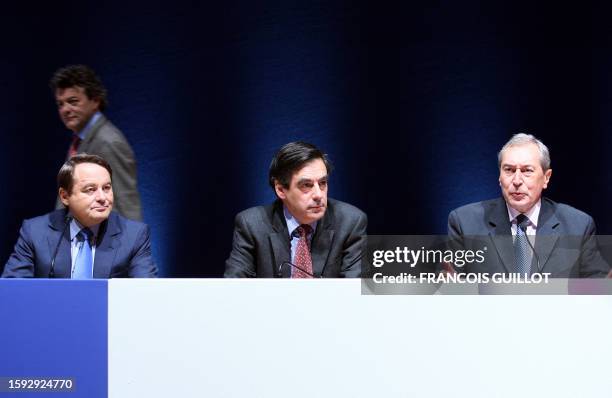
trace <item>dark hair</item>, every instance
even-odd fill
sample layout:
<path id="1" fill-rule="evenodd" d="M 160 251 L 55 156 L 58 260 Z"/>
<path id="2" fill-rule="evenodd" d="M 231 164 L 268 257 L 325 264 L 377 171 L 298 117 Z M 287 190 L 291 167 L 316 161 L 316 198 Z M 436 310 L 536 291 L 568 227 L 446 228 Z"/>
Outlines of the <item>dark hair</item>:
<path id="1" fill-rule="evenodd" d="M 107 92 L 101 81 L 92 69 L 85 65 L 69 65 L 57 70 L 51 79 L 49 84 L 54 94 L 59 89 L 64 89 L 78 86 L 83 88 L 88 98 L 99 101 L 99 110 L 104 111 L 108 104 L 107 96 Z"/>
<path id="2" fill-rule="evenodd" d="M 98 155 L 93 155 L 82 153 L 83 154 L 78 154 L 72 157 L 63 164 L 57 176 L 58 187 L 63 189 L 70 194 L 71 194 L 74 183 L 74 172 L 76 165 L 84 163 L 92 163 L 103 167 L 108 171 L 112 180 L 112 170 L 108 162 Z"/>
<path id="3" fill-rule="evenodd" d="M 293 174 L 302 168 L 307 163 L 316 159 L 321 159 L 325 164 L 328 175 L 332 172 L 332 166 L 326 154 L 312 144 L 298 141 L 286 144 L 281 147 L 272 159 L 269 170 L 269 183 L 273 190 L 275 189 L 275 182 L 278 181 L 284 188 L 289 188 Z"/>

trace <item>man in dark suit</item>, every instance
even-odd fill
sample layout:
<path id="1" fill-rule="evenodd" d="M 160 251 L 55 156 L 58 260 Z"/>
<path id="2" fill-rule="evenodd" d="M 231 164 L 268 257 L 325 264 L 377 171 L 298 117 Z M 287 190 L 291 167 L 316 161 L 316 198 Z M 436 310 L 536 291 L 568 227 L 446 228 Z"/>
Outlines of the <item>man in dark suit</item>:
<path id="1" fill-rule="evenodd" d="M 112 169 L 105 160 L 95 155 L 79 154 L 66 161 L 58 173 L 59 196 L 65 208 L 23 222 L 15 248 L 4 268 L 3 277 L 71 278 L 76 279 L 127 277 L 156 277 L 157 269 L 151 254 L 149 231 L 148 226 L 140 222 L 129 220 L 113 212 L 113 189 L 111 183 Z"/>
<path id="2" fill-rule="evenodd" d="M 60 117 L 68 129 L 74 134 L 68 154 L 68 158 L 78 153 L 86 153 L 98 155 L 105 159 L 111 166 L 114 172 L 113 185 L 115 196 L 115 210 L 125 217 L 134 220 L 142 220 L 140 196 L 137 187 L 137 170 L 135 156 L 126 138 L 102 113 L 107 107 L 107 92 L 99 78 L 92 69 L 83 65 L 71 65 L 60 69 L 55 73 L 50 82 L 50 86 L 55 96 Z M 62 203 L 58 200 L 58 208 L 62 207 Z"/>
<path id="3" fill-rule="evenodd" d="M 600 254 L 595 236 L 596 228 L 593 219 L 587 214 L 567 205 L 556 203 L 542 196 L 542 192 L 548 186 L 552 173 L 548 148 L 534 136 L 526 134 L 515 134 L 504 146 L 498 154 L 499 182 L 502 192 L 502 198 L 469 204 L 452 211 L 448 219 L 448 230 L 451 247 L 455 249 L 487 250 L 484 263 L 473 262 L 462 267 L 455 266 L 455 270 L 460 272 L 515 273 L 531 274 L 537 272 L 550 273 L 552 277 L 605 277 L 610 268 Z"/>
<path id="4" fill-rule="evenodd" d="M 331 171 L 331 165 L 326 155 L 313 145 L 302 142 L 292 142 L 281 147 L 271 162 L 268 181 L 279 199 L 272 205 L 253 207 L 236 215 L 232 250 L 226 262 L 225 277 L 287 277 L 300 278 L 323 277 L 359 277 L 361 273 L 361 262 L 367 224 L 367 216 L 354 206 L 327 197 L 329 175 Z"/>

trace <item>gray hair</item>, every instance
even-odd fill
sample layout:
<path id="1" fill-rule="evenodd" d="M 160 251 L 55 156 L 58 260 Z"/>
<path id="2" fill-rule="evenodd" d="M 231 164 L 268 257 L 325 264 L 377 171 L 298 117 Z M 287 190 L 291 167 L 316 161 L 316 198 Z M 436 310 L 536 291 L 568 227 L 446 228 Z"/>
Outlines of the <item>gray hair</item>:
<path id="1" fill-rule="evenodd" d="M 501 167 L 501 162 L 502 156 L 505 151 L 511 147 L 524 145 L 531 144 L 535 144 L 538 148 L 540 155 L 540 163 L 543 171 L 549 170 L 551 161 L 549 151 L 545 144 L 534 136 L 530 134 L 519 133 L 512 136 L 510 140 L 502 147 L 498 154 L 498 167 L 502 168 Z"/>

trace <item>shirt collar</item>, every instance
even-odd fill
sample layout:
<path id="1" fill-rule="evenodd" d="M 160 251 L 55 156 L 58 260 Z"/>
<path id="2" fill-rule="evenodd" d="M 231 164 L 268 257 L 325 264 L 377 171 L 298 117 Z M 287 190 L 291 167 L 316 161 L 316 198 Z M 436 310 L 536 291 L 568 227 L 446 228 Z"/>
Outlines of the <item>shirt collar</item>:
<path id="1" fill-rule="evenodd" d="M 287 226 L 289 235 L 291 237 L 294 230 L 301 225 L 289 211 L 286 206 L 283 205 L 283 211 Z M 310 225 L 312 229 L 313 234 L 316 229 L 316 228 L 318 221 L 313 222 L 308 225 Z"/>
<path id="2" fill-rule="evenodd" d="M 76 236 L 84 227 L 74 218 L 72 218 L 72 220 L 70 224 L 70 240 L 73 241 Z M 93 237 L 97 237 L 100 225 L 101 224 L 99 224 L 92 226 L 88 228 L 93 232 Z"/>
<path id="3" fill-rule="evenodd" d="M 92 116 L 84 128 L 80 131 L 77 134 L 81 140 L 84 140 L 87 136 L 87 135 L 91 130 L 93 126 L 102 115 L 99 111 Z"/>
<path id="4" fill-rule="evenodd" d="M 527 212 L 523 214 L 527 217 L 534 228 L 537 228 L 538 218 L 539 218 L 539 214 L 541 207 L 541 199 Z M 506 203 L 507 208 L 508 212 L 509 220 L 512 223 L 520 213 L 520 212 L 510 206 Z"/>

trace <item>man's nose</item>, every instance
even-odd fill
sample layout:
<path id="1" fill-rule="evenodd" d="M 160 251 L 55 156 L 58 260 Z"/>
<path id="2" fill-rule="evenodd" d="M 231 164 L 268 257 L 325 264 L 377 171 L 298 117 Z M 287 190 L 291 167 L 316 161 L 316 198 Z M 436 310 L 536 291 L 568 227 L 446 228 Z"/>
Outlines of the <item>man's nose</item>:
<path id="1" fill-rule="evenodd" d="M 95 200 L 99 202 L 105 202 L 107 199 L 108 194 L 101 188 L 96 191 L 96 195 Z"/>
<path id="2" fill-rule="evenodd" d="M 315 183 L 313 189 L 313 193 L 312 197 L 316 200 L 321 199 L 322 195 L 322 191 L 319 185 L 320 184 Z"/>
<path id="3" fill-rule="evenodd" d="M 515 185 L 520 185 L 523 183 L 523 179 L 522 174 L 520 170 L 516 170 L 514 174 L 512 179 L 512 183 Z"/>

